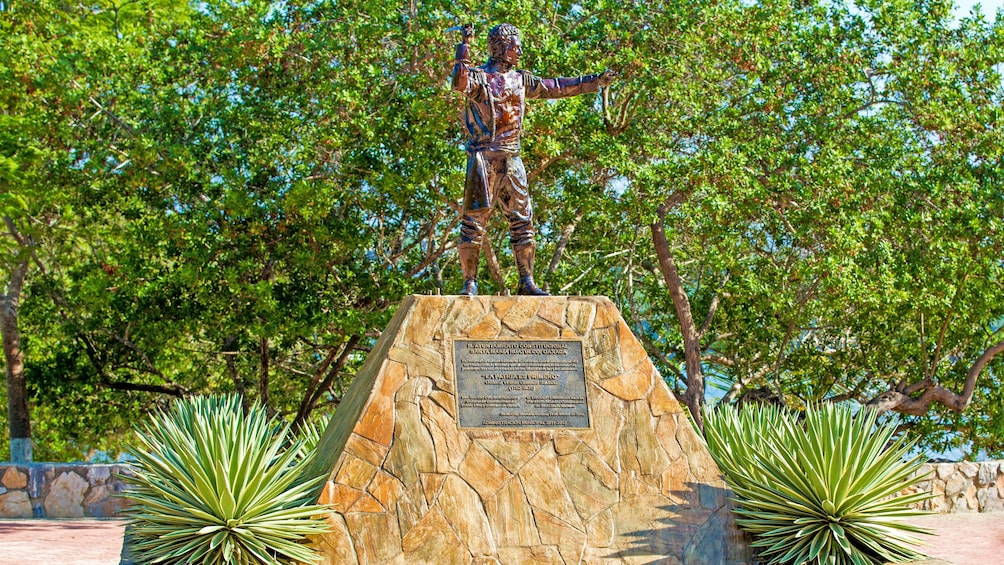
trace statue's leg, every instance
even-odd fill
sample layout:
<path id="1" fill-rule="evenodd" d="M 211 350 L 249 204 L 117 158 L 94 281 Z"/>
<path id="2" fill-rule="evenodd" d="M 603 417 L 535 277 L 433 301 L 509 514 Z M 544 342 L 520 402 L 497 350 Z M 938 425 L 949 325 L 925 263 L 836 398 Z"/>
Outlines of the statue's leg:
<path id="1" fill-rule="evenodd" d="M 466 245 L 458 248 L 459 258 L 464 280 L 460 295 L 474 296 L 477 295 L 477 273 L 480 256 L 480 246 Z"/>
<path id="2" fill-rule="evenodd" d="M 471 296 L 477 295 L 477 271 L 481 248 L 493 202 L 490 181 L 491 175 L 482 153 L 474 153 L 469 155 L 468 161 L 464 201 L 461 217 L 460 240 L 458 247 L 459 258 L 464 281 L 460 294 Z"/>
<path id="3" fill-rule="evenodd" d="M 535 244 L 531 243 L 526 245 L 514 246 L 513 249 L 516 263 L 519 275 L 519 282 L 517 290 L 517 295 L 547 296 L 550 294 L 536 286 L 533 277 L 533 271 L 535 252 Z"/>
<path id="4" fill-rule="evenodd" d="M 532 203 L 530 198 L 524 164 L 519 156 L 511 156 L 506 159 L 507 164 L 505 182 L 500 192 L 499 198 L 503 206 L 510 228 L 510 239 L 519 276 L 517 294 L 524 295 L 546 296 L 549 294 L 536 286 L 533 277 L 533 268 L 535 252 Z"/>

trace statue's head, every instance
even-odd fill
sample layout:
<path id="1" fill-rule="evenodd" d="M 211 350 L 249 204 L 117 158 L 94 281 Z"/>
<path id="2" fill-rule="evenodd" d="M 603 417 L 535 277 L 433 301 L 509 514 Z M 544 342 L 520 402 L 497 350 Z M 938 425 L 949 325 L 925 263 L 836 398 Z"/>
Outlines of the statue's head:
<path id="1" fill-rule="evenodd" d="M 488 48 L 491 59 L 503 61 L 511 65 L 516 66 L 522 52 L 519 35 L 519 29 L 512 24 L 505 23 L 494 26 L 489 32 L 488 37 Z"/>

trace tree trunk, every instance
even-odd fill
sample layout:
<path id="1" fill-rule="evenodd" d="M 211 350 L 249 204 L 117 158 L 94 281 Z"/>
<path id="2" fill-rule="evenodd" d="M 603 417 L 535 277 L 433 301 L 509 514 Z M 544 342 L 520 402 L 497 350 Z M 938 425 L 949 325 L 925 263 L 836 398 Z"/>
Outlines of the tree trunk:
<path id="1" fill-rule="evenodd" d="M 680 324 L 683 339 L 686 374 L 686 389 L 680 400 L 687 406 L 696 425 L 703 432 L 704 379 L 701 361 L 700 333 L 695 323 L 683 282 L 672 254 L 665 231 L 664 218 L 670 207 L 683 200 L 684 196 L 678 194 L 659 207 L 659 219 L 650 226 L 661 272 L 670 292 L 677 318 Z"/>
<path id="2" fill-rule="evenodd" d="M 485 257 L 485 263 L 491 277 L 499 287 L 501 295 L 507 296 L 509 293 L 508 289 L 505 285 L 504 277 L 492 244 L 489 238 L 485 237 L 483 241 L 482 250 Z"/>
<path id="3" fill-rule="evenodd" d="M 549 265 L 543 277 L 544 281 L 543 290 L 550 292 L 550 279 L 560 263 L 561 256 L 569 243 L 571 238 L 574 233 L 578 223 L 582 220 L 584 214 L 581 208 L 576 210 L 574 220 L 563 229 L 561 237 L 556 247 Z"/>
<path id="4" fill-rule="evenodd" d="M 7 290 L 0 303 L 0 326 L 6 370 L 8 415 L 11 461 L 15 463 L 27 463 L 32 461 L 32 450 L 30 416 L 27 400 L 27 391 L 22 352 L 20 346 L 20 334 L 18 324 L 18 310 L 20 297 L 28 267 L 27 261 L 20 261 L 14 268 Z"/>
<path id="5" fill-rule="evenodd" d="M 245 384 L 238 370 L 235 357 L 237 353 L 236 347 L 237 341 L 237 336 L 228 336 L 224 341 L 222 350 L 225 360 L 227 373 L 234 384 L 236 393 L 240 395 L 244 413 L 247 414 L 250 408 L 250 400 L 248 397 Z"/>
<path id="6" fill-rule="evenodd" d="M 315 373 L 313 381 L 303 399 L 293 424 L 296 429 L 302 429 L 324 393 L 332 386 L 336 378 L 340 375 L 346 364 L 350 355 L 360 340 L 362 336 L 352 335 L 340 350 L 332 349 L 319 368 Z M 323 381 L 319 380 L 323 374 Z"/>
<path id="7" fill-rule="evenodd" d="M 269 343 L 267 338 L 263 337 L 260 340 L 260 348 L 259 352 L 260 362 L 259 391 L 259 399 L 261 404 L 270 415 L 274 415 L 275 411 L 271 409 L 270 404 L 269 391 L 270 387 L 269 378 L 270 361 L 269 350 Z"/>

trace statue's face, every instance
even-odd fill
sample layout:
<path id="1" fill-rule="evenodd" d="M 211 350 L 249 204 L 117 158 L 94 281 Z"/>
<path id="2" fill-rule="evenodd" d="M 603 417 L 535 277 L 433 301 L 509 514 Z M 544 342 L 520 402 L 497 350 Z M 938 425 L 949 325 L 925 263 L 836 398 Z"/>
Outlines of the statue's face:
<path id="1" fill-rule="evenodd" d="M 519 59 L 522 54 L 521 44 L 518 36 L 511 36 L 509 42 L 506 46 L 503 53 L 502 59 L 506 62 L 514 66 L 518 66 Z"/>

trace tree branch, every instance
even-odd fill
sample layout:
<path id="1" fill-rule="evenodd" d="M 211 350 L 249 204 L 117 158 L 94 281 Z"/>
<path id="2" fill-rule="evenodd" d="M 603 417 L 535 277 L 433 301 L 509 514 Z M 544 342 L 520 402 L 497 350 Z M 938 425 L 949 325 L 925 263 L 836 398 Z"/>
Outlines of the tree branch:
<path id="1" fill-rule="evenodd" d="M 952 302 L 952 306 L 946 314 L 944 321 L 940 330 L 933 359 L 932 359 L 927 377 L 927 379 L 933 379 L 935 374 L 936 368 L 940 361 L 944 339 L 950 321 L 955 311 L 955 304 L 958 297 L 967 281 L 969 274 L 967 273 L 962 279 L 956 289 Z"/>
<path id="2" fill-rule="evenodd" d="M 888 391 L 869 401 L 868 406 L 880 413 L 888 411 L 894 411 L 900 413 L 919 416 L 928 412 L 932 403 L 939 403 L 958 413 L 964 411 L 971 402 L 980 373 L 997 355 L 1004 351 L 1004 339 L 996 344 L 986 349 L 975 361 L 968 371 L 962 392 L 958 394 L 942 386 L 931 383 L 926 379 L 921 383 L 930 384 L 918 398 L 913 398 L 906 394 L 893 390 Z"/>
<path id="3" fill-rule="evenodd" d="M 340 349 L 330 345 L 328 353 L 316 369 L 304 394 L 294 420 L 294 426 L 299 427 L 305 421 L 314 401 L 314 394 L 325 375 L 329 367 L 339 355 Z"/>
<path id="4" fill-rule="evenodd" d="M 712 300 L 705 320 L 698 332 L 699 339 L 704 337 L 709 329 L 720 302 L 721 294 L 722 290 L 728 282 L 732 274 L 727 273 L 719 288 Z"/>
<path id="5" fill-rule="evenodd" d="M 103 106 L 93 97 L 89 97 L 89 101 L 98 108 L 98 113 L 102 113 L 108 116 L 116 123 L 127 131 L 130 137 L 135 137 L 135 131 L 133 127 L 126 123 L 115 114 Z"/>
<path id="6" fill-rule="evenodd" d="M 541 174 L 551 165 L 569 156 L 573 152 L 569 151 L 565 151 L 556 155 L 551 156 L 547 158 L 539 165 L 534 169 L 528 172 L 527 177 L 528 181 L 534 180 L 537 176 Z"/>
<path id="7" fill-rule="evenodd" d="M 32 260 L 43 274 L 49 273 L 46 268 L 37 255 L 35 242 L 29 236 L 25 236 L 18 228 L 13 219 L 4 214 L 3 220 L 7 227 L 10 235 L 15 241 L 20 246 L 27 250 L 31 256 Z"/>
<path id="8" fill-rule="evenodd" d="M 550 279 L 560 262 L 561 257 L 569 242 L 578 224 L 582 219 L 584 214 L 581 208 L 577 208 L 574 219 L 563 230 L 550 262 L 544 276 L 544 291 L 550 291 Z"/>
<path id="9" fill-rule="evenodd" d="M 313 393 L 306 410 L 303 411 L 302 416 L 298 413 L 294 425 L 300 427 L 305 423 L 310 414 L 315 408 L 323 392 L 330 390 L 334 381 L 344 368 L 350 355 L 362 337 L 358 335 L 352 335 L 341 350 L 337 360 L 330 368 L 322 383 L 317 387 Z"/>
<path id="10" fill-rule="evenodd" d="M 772 390 L 779 398 L 783 398 L 784 396 L 777 378 L 786 353 L 787 345 L 797 327 L 797 316 L 805 306 L 810 297 L 814 295 L 817 288 L 821 281 L 821 277 L 817 276 L 813 282 L 802 294 L 795 309 L 793 318 L 786 331 L 784 338 L 779 344 L 778 354 L 770 372 L 774 374 L 774 378 L 767 381 L 772 385 Z"/>
<path id="11" fill-rule="evenodd" d="M 489 237 L 483 238 L 482 250 L 485 256 L 486 265 L 492 278 L 496 283 L 500 289 L 501 294 L 508 295 L 508 290 L 505 283 L 503 274 L 492 244 Z"/>
<path id="12" fill-rule="evenodd" d="M 176 383 L 171 382 L 166 385 L 162 385 L 142 383 L 135 383 L 113 380 L 106 370 L 105 365 L 98 357 L 97 349 L 89 337 L 81 333 L 76 336 L 84 345 L 84 351 L 96 373 L 100 384 L 105 387 L 115 390 L 134 391 L 157 393 L 178 397 L 182 397 L 189 393 L 188 389 Z"/>
<path id="13" fill-rule="evenodd" d="M 131 341 L 126 338 L 107 331 L 101 331 L 110 337 L 114 340 L 124 345 L 140 357 L 146 367 L 146 371 L 159 377 L 166 379 L 162 372 L 156 368 L 151 359 Z"/>
<path id="14" fill-rule="evenodd" d="M 119 381 L 113 381 L 103 374 L 99 374 L 99 380 L 101 385 L 114 390 L 147 392 L 171 395 L 175 397 L 183 397 L 189 391 L 179 385 L 173 385 L 169 386 L 140 383 L 135 383 Z"/>
<path id="15" fill-rule="evenodd" d="M 438 248 L 429 251 L 424 259 L 416 266 L 407 272 L 407 276 L 412 278 L 416 276 L 447 252 L 456 246 L 456 239 L 450 235 L 446 235 L 440 241 Z M 446 234 L 451 234 L 456 226 L 459 222 L 459 216 L 444 230 Z"/>

